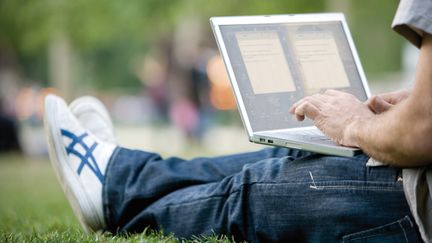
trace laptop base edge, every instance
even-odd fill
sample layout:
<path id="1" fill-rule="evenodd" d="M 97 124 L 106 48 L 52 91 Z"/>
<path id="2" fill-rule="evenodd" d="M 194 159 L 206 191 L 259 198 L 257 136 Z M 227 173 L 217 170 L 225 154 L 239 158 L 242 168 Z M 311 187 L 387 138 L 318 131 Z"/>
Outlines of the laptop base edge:
<path id="1" fill-rule="evenodd" d="M 312 152 L 325 155 L 329 155 L 347 157 L 353 157 L 362 153 L 363 153 L 361 149 L 339 146 L 329 146 L 313 144 L 303 143 L 297 143 L 281 139 L 276 138 L 260 137 L 250 138 L 249 140 L 254 143 L 273 146 L 292 148 L 291 149 L 303 150 Z"/>

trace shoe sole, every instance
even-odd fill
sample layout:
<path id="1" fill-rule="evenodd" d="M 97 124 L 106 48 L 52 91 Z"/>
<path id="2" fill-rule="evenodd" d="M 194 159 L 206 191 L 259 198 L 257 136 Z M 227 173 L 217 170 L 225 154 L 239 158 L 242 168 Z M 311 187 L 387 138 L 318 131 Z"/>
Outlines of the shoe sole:
<path id="1" fill-rule="evenodd" d="M 45 108 L 44 121 L 49 149 L 50 160 L 56 175 L 69 202 L 75 214 L 86 232 L 94 232 L 98 230 L 96 226 L 103 224 L 97 216 L 91 215 L 93 211 L 96 212 L 95 206 L 92 202 L 88 200 L 89 196 L 82 186 L 80 181 L 74 170 L 68 165 L 66 151 L 63 144 L 61 143 L 61 139 L 54 139 L 54 137 L 61 138 L 60 127 L 56 127 L 57 122 L 56 118 L 56 114 L 58 110 L 58 102 L 55 97 L 47 96 L 45 103 Z M 92 224 L 88 222 L 92 220 Z"/>

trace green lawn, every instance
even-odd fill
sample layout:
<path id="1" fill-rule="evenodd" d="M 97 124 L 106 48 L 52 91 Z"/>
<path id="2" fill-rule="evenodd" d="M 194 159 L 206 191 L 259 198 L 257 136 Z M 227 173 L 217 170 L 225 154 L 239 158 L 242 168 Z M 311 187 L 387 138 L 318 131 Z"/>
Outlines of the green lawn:
<path id="1" fill-rule="evenodd" d="M 107 234 L 87 234 L 82 231 L 80 226 L 68 204 L 57 182 L 53 171 L 47 158 L 27 158 L 17 154 L 0 154 L 0 242 L 101 242 L 122 242 L 126 241 L 139 242 L 178 242 L 178 240 L 172 236 L 165 236 L 160 232 L 149 232 L 127 237 L 123 236 L 114 236 Z M 197 238 L 192 242 L 230 242 L 226 237 L 213 237 Z"/>

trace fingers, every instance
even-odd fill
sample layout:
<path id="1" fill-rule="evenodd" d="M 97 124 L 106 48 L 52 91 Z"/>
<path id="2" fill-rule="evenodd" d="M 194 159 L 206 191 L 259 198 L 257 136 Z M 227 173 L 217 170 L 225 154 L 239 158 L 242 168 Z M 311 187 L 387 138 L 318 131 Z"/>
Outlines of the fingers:
<path id="1" fill-rule="evenodd" d="M 379 100 L 373 100 L 376 99 L 380 99 L 387 103 L 384 108 L 387 108 L 387 110 L 392 106 L 390 105 L 396 105 L 400 102 L 404 100 L 409 96 L 410 92 L 409 90 L 401 90 L 399 91 L 393 92 L 380 94 L 376 96 L 374 96 L 368 99 L 366 103 L 369 107 L 370 109 L 374 111 L 370 105 L 371 105 L 371 103 L 375 102 L 375 103 L 379 102 L 383 103 Z M 385 110 L 380 111 L 382 112 L 387 111 Z"/>
<path id="2" fill-rule="evenodd" d="M 315 104 L 318 108 L 322 103 L 321 98 L 322 100 L 322 98 L 320 94 L 316 94 L 314 95 L 305 97 L 301 99 L 295 103 L 291 106 L 290 110 L 294 111 L 295 108 L 301 104 L 305 102 L 311 102 Z"/>
<path id="3" fill-rule="evenodd" d="M 290 113 L 295 115 L 298 121 L 302 121 L 307 117 L 313 120 L 319 114 L 320 110 L 320 108 L 323 104 L 322 98 L 320 94 L 316 94 L 316 95 L 306 97 L 300 100 L 294 104 L 292 106 L 290 109 Z"/>
<path id="4" fill-rule="evenodd" d="M 302 121 L 307 117 L 313 120 L 319 115 L 320 111 L 313 103 L 309 102 L 305 102 L 301 104 L 295 109 L 294 113 L 298 121 Z"/>
<path id="5" fill-rule="evenodd" d="M 313 109 L 312 113 L 309 115 L 313 115 L 315 118 L 315 111 L 317 110 L 319 111 L 323 104 L 330 101 L 333 97 L 343 95 L 349 94 L 347 93 L 335 90 L 326 90 L 324 93 L 320 94 L 315 94 L 311 96 L 303 97 L 305 98 L 301 99 L 292 105 L 289 111 L 292 114 L 296 114 L 298 120 L 304 120 L 304 116 L 301 116 L 301 113 L 305 113 L 303 111 L 305 108 L 307 113 L 308 109 Z M 305 103 L 310 103 L 314 106 L 312 107 L 311 107 L 307 105 L 302 107 L 303 110 L 296 112 L 296 109 Z M 309 118 L 313 119 L 312 117 L 308 116 Z"/>
<path id="6" fill-rule="evenodd" d="M 313 120 L 320 114 L 322 107 L 326 104 L 336 104 L 340 98 L 356 98 L 352 94 L 336 90 L 327 90 L 323 93 L 319 94 L 315 94 L 311 96 L 308 96 L 298 101 L 292 105 L 289 111 L 290 113 L 295 115 L 298 121 L 303 121 L 307 117 Z"/>
<path id="7" fill-rule="evenodd" d="M 330 89 L 326 89 L 328 90 L 325 90 L 323 94 L 325 95 L 334 96 L 336 95 L 347 94 L 347 93 L 341 91 Z"/>

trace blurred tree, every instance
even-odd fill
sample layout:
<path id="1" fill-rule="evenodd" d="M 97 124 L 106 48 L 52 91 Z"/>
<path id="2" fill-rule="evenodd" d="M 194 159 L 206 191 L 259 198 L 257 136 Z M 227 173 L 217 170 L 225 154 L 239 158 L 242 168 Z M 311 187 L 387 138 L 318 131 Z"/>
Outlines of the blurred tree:
<path id="1" fill-rule="evenodd" d="M 113 87 L 131 88 L 135 90 L 140 84 L 131 71 L 131 63 L 136 57 L 162 41 L 172 38 L 177 23 L 192 16 L 200 23 L 206 36 L 213 41 L 208 21 L 209 16 L 302 13 L 329 11 L 342 11 L 347 13 L 350 26 L 367 72 L 375 73 L 398 70 L 399 66 L 401 40 L 391 33 L 389 26 L 398 1 L 387 0 L 383 1 L 367 0 L 360 1 L 350 0 L 274 0 L 270 1 L 254 0 L 210 0 L 206 1 L 194 0 L 133 0 L 127 1 L 105 0 L 96 0 L 92 1 L 82 0 L 69 1 L 65 0 L 1 0 L 0 5 L 0 60 L 9 60 L 0 63 L 11 63 L 21 70 L 24 76 L 34 80 L 63 79 L 48 71 L 60 72 L 69 78 L 71 82 L 80 84 L 84 87 L 108 88 Z M 64 58 L 64 63 L 57 63 L 59 59 L 57 55 Z M 75 84 L 69 88 L 76 88 Z"/>
<path id="2" fill-rule="evenodd" d="M 351 1 L 349 14 L 350 26 L 356 31 L 352 31 L 353 38 L 356 40 L 356 45 L 359 50 L 363 65 L 366 71 L 373 74 L 385 72 L 392 72 L 400 70 L 401 51 L 403 40 L 390 27 L 399 1 L 389 0 L 380 1 L 370 0 L 364 0 L 362 1 Z"/>
<path id="3" fill-rule="evenodd" d="M 137 50 L 141 51 L 145 49 L 146 44 L 157 38 L 161 32 L 166 31 L 178 1 L 154 0 L 141 1 L 133 0 L 126 3 L 113 0 L 105 0 L 87 1 L 83 0 L 69 1 L 61 0 L 57 1 L 51 0 L 32 1 L 28 0 L 5 0 L 0 2 L 0 56 L 16 56 L 20 59 L 24 74 L 29 71 L 34 78 L 46 80 L 48 76 L 47 70 L 33 70 L 34 65 L 29 65 L 25 60 L 31 59 L 35 62 L 40 62 L 43 55 L 43 62 L 50 61 L 55 70 L 59 69 L 71 76 L 74 71 L 69 67 L 74 63 L 80 71 L 85 70 L 84 73 L 99 73 L 91 76 L 95 78 L 100 75 L 104 78 L 103 86 L 108 86 L 115 83 L 107 77 L 121 78 L 129 70 L 128 63 L 123 56 Z M 120 82 L 126 82 L 132 78 L 128 77 Z M 41 64 L 37 67 L 46 67 L 46 64 Z M 73 60 L 76 52 L 78 60 Z M 55 74 L 53 78 L 62 78 Z M 66 65 L 71 70 L 64 70 Z M 47 53 L 48 49 L 50 50 L 48 60 Z M 56 63 L 63 60 L 64 64 Z M 98 68 L 103 65 L 106 68 Z M 83 79 L 78 75 L 77 79 Z M 101 64 L 93 65 L 100 62 Z"/>
<path id="4" fill-rule="evenodd" d="M 22 0 L 2 0 L 0 4 L 0 41 L 12 45 L 20 51 L 31 54 L 41 48 L 46 48 L 52 37 L 58 34 L 63 34 L 70 38 L 75 47 L 85 50 L 92 49 L 118 41 L 127 39 L 134 42 L 139 42 L 151 39 L 158 34 L 157 30 L 165 30 L 164 26 L 169 26 L 171 12 L 175 9 L 179 1 L 155 0 L 148 0 L 144 1 L 134 0 L 126 2 L 111 0 L 97 0 L 93 1 L 77 0 L 73 1 L 59 0 L 42 0 L 38 1 Z M 147 35 L 147 30 L 151 30 L 152 35 Z"/>

